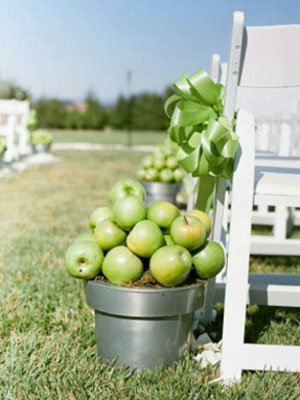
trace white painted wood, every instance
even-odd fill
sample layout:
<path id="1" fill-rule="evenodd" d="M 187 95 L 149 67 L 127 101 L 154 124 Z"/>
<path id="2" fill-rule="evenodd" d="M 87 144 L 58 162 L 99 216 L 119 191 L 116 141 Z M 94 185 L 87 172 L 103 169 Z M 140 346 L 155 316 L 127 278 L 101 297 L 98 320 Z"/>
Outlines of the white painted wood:
<path id="1" fill-rule="evenodd" d="M 291 124 L 286 121 L 282 121 L 280 125 L 281 125 L 279 143 L 279 148 L 278 155 L 281 156 L 286 156 L 286 157 L 290 156 L 291 152 L 291 137 L 292 133 L 291 128 Z"/>
<path id="2" fill-rule="evenodd" d="M 239 86 L 244 87 L 268 88 L 283 87 L 300 87 L 300 70 L 298 67 L 300 63 L 300 43 L 298 39 L 300 36 L 300 25 L 283 25 L 279 26 L 253 26 L 245 28 L 244 55 L 244 61 L 241 69 Z M 291 60 L 291 62 L 286 62 L 286 60 Z"/>
<path id="3" fill-rule="evenodd" d="M 293 169 L 300 169 L 300 158 L 298 157 L 292 157 L 294 158 L 289 157 L 285 157 L 273 155 L 271 153 L 271 155 L 267 157 L 264 154 L 262 157 L 258 154 L 256 153 L 255 161 L 255 165 L 257 166 L 270 167 L 279 168 L 281 167 Z"/>
<path id="4" fill-rule="evenodd" d="M 16 141 L 15 133 L 16 119 L 15 115 L 12 114 L 8 116 L 6 129 L 2 129 L 1 134 L 5 136 L 6 138 L 6 151 L 4 154 L 4 162 L 9 163 L 11 163 L 16 157 L 16 152 L 15 139 Z"/>
<path id="5" fill-rule="evenodd" d="M 254 173 L 253 169 L 255 149 L 254 144 L 254 121 L 252 115 L 243 109 L 238 112 L 236 128 L 236 131 L 240 138 L 240 145 L 236 159 L 232 188 L 232 199 L 229 244 L 228 249 L 227 278 L 225 298 L 221 371 L 222 379 L 240 379 L 241 375 L 240 357 L 239 350 L 243 342 L 245 325 L 246 297 L 247 293 L 251 228 L 252 199 L 254 180 Z M 240 151 L 247 147 L 247 151 Z"/>
<path id="6" fill-rule="evenodd" d="M 283 307 L 282 300 L 284 297 L 284 306 L 289 307 L 300 307 L 300 279 L 299 274 L 250 274 L 247 287 L 246 300 L 246 304 L 266 305 Z M 226 282 L 216 282 L 215 298 L 215 302 L 224 303 L 225 295 Z"/>
<path id="7" fill-rule="evenodd" d="M 260 344 L 243 344 L 242 346 L 240 355 L 241 359 L 241 368 L 249 370 L 266 370 L 279 371 L 300 372 L 300 346 L 292 346 Z"/>
<path id="8" fill-rule="evenodd" d="M 286 240 L 287 236 L 287 231 L 288 225 L 287 227 L 287 222 L 289 219 L 289 209 L 283 206 L 277 206 L 275 212 L 276 216 L 275 218 L 275 222 L 273 231 L 274 237 L 277 240 Z M 299 177 L 300 179 L 300 174 Z"/>
<path id="9" fill-rule="evenodd" d="M 275 224 L 276 220 L 276 216 L 275 212 L 269 212 L 268 210 L 268 206 L 263 206 L 259 205 L 257 211 L 252 211 L 252 224 L 261 225 L 268 225 L 272 226 Z"/>
<path id="10" fill-rule="evenodd" d="M 271 205 L 271 204 L 276 206 L 279 205 L 289 207 L 299 207 L 299 197 L 298 195 L 282 194 L 278 195 L 274 194 L 258 194 L 254 193 L 254 205 Z"/>
<path id="11" fill-rule="evenodd" d="M 238 81 L 238 74 L 241 56 L 242 37 L 243 35 L 244 17 L 243 13 L 236 12 L 234 15 L 234 19 L 231 46 L 231 57 L 228 69 L 227 70 L 227 83 L 225 97 L 225 115 L 230 120 L 234 117 L 236 97 L 236 88 Z M 212 225 L 212 236 L 214 240 L 219 241 L 221 240 L 224 217 L 224 207 L 226 188 L 226 182 L 219 180 L 217 184 L 215 195 L 213 211 L 214 219 Z M 215 278 L 213 278 L 208 280 L 208 284 L 205 297 L 203 323 L 207 324 L 212 320 L 214 300 L 215 282 Z M 220 58 L 214 58 L 212 64 L 212 72 L 216 70 L 220 71 Z M 223 241 L 226 245 L 226 240 L 224 237 Z M 226 229 L 223 236 L 226 236 Z"/>
<path id="12" fill-rule="evenodd" d="M 238 113 L 236 130 L 240 140 L 232 186 L 232 197 L 225 298 L 221 371 L 221 378 L 226 382 L 239 381 L 243 369 L 268 369 L 300 371 L 300 347 L 290 346 L 256 345 L 244 344 L 244 337 L 246 304 L 253 301 L 267 304 L 300 306 L 300 276 L 294 276 L 296 285 L 284 276 L 275 277 L 261 276 L 249 276 L 249 260 L 251 236 L 251 216 L 253 204 L 276 205 L 278 212 L 282 212 L 282 206 L 293 207 L 300 206 L 300 170 L 296 168 L 289 168 L 282 166 L 271 166 L 255 165 L 254 156 L 255 151 L 254 138 L 255 125 L 252 114 L 242 109 Z M 300 37 L 300 27 L 268 27 L 268 29 L 251 29 L 241 30 L 234 17 L 234 23 L 227 82 L 230 104 L 227 109 L 232 109 L 232 99 L 235 100 L 234 85 L 236 91 L 238 83 L 230 74 L 232 61 L 235 57 L 233 46 L 238 25 L 240 35 L 247 31 L 247 38 L 243 42 L 243 66 L 238 72 L 240 85 L 274 87 L 281 86 L 298 86 L 300 81 L 300 52 L 294 57 L 286 49 L 289 45 L 289 41 L 282 43 L 287 39 L 291 40 L 290 32 L 293 31 L 293 47 L 295 42 L 299 45 L 296 34 Z M 285 57 L 277 57 L 271 47 L 282 50 Z M 217 294 L 225 282 L 217 282 Z M 288 67 L 296 60 L 297 67 Z M 270 59 L 274 64 L 269 71 Z M 259 69 L 253 63 L 258 60 Z M 272 72 L 277 68 L 276 77 Z M 289 78 L 284 77 L 285 73 L 289 73 Z M 257 33 L 261 32 L 261 41 Z M 271 38 L 277 42 L 268 42 Z M 238 108 L 240 104 L 236 103 L 234 107 Z"/>
<path id="13" fill-rule="evenodd" d="M 278 115 L 282 114 L 283 109 L 286 114 L 290 113 L 294 110 L 297 98 L 300 98 L 300 88 L 273 88 L 271 93 L 268 88 L 242 88 L 238 88 L 237 104 L 253 111 L 256 115 L 261 115 L 257 120 L 257 132 L 256 130 L 257 144 L 256 149 L 262 151 L 274 152 L 280 155 L 291 155 L 291 119 L 279 121 Z M 253 213 L 253 223 L 260 224 L 272 224 L 274 236 L 281 237 L 285 239 L 292 229 L 293 224 L 291 208 L 277 213 L 277 218 L 269 214 L 267 205 L 258 205 L 257 209 Z M 225 82 L 224 75 L 224 71 L 226 71 L 227 64 L 222 64 L 221 71 L 221 81 Z M 275 101 L 269 102 L 268 97 L 275 95 Z M 274 115 L 276 115 L 276 119 L 274 121 Z"/>
<path id="14" fill-rule="evenodd" d="M 227 70 L 228 64 L 226 63 L 221 63 L 221 72 L 220 83 L 224 85 L 225 86 L 226 86 L 227 76 Z"/>
<path id="15" fill-rule="evenodd" d="M 286 196 L 300 196 L 300 168 L 272 167 L 260 165 L 255 167 L 255 193 L 261 195 L 270 195 L 270 194 Z M 274 205 L 276 204 L 269 203 L 269 205 Z"/>
<path id="16" fill-rule="evenodd" d="M 217 54 L 213 54 L 212 56 L 211 73 L 210 75 L 212 80 L 217 83 L 218 82 L 220 81 L 220 76 L 221 72 L 220 67 L 220 56 Z"/>
<path id="17" fill-rule="evenodd" d="M 225 116 L 229 119 L 233 118 L 236 107 L 237 85 L 238 85 L 239 73 L 241 58 L 241 53 L 243 36 L 244 24 L 244 14 L 240 12 L 234 12 L 234 18 L 232 35 L 230 53 L 230 58 L 228 66 L 227 75 L 227 80 L 225 100 Z"/>
<path id="18" fill-rule="evenodd" d="M 244 18 L 243 13 L 237 13 L 234 14 L 234 26 L 232 35 L 231 50 L 231 56 L 232 54 L 227 73 L 227 82 L 225 98 L 225 115 L 230 120 L 234 117 L 236 96 L 236 88 L 238 81 L 238 74 L 241 55 L 241 50 Z M 217 184 L 214 207 L 213 212 L 214 218 L 212 226 L 213 232 L 212 236 L 215 241 L 220 241 L 222 236 L 222 230 L 224 218 L 224 207 L 226 188 L 227 186 L 225 182 L 219 180 Z M 215 284 L 215 278 L 213 278 L 208 281 L 208 285 L 205 298 L 203 323 L 206 324 L 211 320 L 213 313 L 214 292 Z M 215 65 L 213 68 L 220 71 L 220 60 L 216 59 L 215 64 L 219 63 L 219 66 Z M 223 243 L 226 243 L 226 232 L 223 228 Z"/>
<path id="19" fill-rule="evenodd" d="M 19 113 L 20 118 L 20 122 L 18 126 L 17 127 L 17 131 L 19 135 L 18 151 L 20 156 L 24 156 L 30 153 L 31 149 L 30 148 L 29 142 L 30 142 L 29 132 L 27 129 L 27 123 L 29 116 L 30 110 L 30 106 L 28 101 L 24 101 L 22 113 Z"/>
<path id="20" fill-rule="evenodd" d="M 29 141 L 29 135 L 26 126 L 29 113 L 29 103 L 27 100 L 23 101 L 13 100 L 1 100 L 0 101 L 0 134 L 6 138 L 7 151 L 5 152 L 4 161 L 9 163 L 21 156 L 28 154 L 30 152 Z"/>
<path id="21" fill-rule="evenodd" d="M 1 113 L 5 114 L 9 114 L 13 113 L 14 114 L 22 114 L 28 111 L 29 104 L 28 100 L 24 100 L 24 101 L 12 99 L 11 100 L 1 99 L 0 100 L 0 107 Z"/>
<path id="22" fill-rule="evenodd" d="M 283 255 L 283 254 L 291 256 L 300 256 L 300 239 L 277 239 L 272 236 L 260 235 L 256 235 L 251 237 L 251 254 L 256 255 Z M 282 298 L 282 305 L 284 305 L 284 298 Z"/>
<path id="23" fill-rule="evenodd" d="M 273 120 L 276 115 L 277 120 L 287 119 L 293 116 L 296 111 L 296 103 L 300 96 L 300 87 L 290 87 L 268 88 L 238 87 L 237 92 L 237 108 L 247 108 L 256 116 L 256 120 L 263 119 L 267 120 L 269 117 Z"/>
<path id="24" fill-rule="evenodd" d="M 256 139 L 256 150 L 263 151 L 269 151 L 270 149 L 270 137 L 271 125 L 269 121 L 265 121 L 257 124 Z"/>

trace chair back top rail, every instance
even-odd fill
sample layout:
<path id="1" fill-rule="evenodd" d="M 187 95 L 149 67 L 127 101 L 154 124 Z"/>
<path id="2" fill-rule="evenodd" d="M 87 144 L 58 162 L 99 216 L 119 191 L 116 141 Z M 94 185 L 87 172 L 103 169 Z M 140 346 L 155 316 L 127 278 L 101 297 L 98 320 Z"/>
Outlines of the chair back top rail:
<path id="1" fill-rule="evenodd" d="M 0 99 L 0 114 L 21 114 L 29 112 L 30 108 L 30 105 L 28 100 L 19 100 L 11 99 L 13 100 Z"/>
<path id="2" fill-rule="evenodd" d="M 243 40 L 243 48 L 239 81 L 239 87 L 264 88 L 275 88 L 300 87 L 300 25 L 280 25 L 278 26 L 249 26 L 244 29 Z"/>
<path id="3" fill-rule="evenodd" d="M 226 93 L 226 102 L 227 118 L 232 116 L 233 102 L 235 109 L 242 108 L 249 109 L 257 118 L 274 117 L 278 119 L 289 118 L 296 112 L 297 103 L 300 98 L 300 54 L 300 25 L 284 25 L 274 26 L 244 27 L 244 18 L 242 13 L 236 12 L 234 16 L 233 29 L 229 65 L 222 63 L 215 67 L 220 75 L 220 82 L 227 86 Z"/>

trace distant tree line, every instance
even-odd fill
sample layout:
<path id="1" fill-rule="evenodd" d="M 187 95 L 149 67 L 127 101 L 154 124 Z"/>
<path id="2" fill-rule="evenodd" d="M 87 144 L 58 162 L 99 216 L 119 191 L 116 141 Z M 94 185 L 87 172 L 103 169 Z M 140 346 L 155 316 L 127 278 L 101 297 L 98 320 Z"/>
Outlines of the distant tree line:
<path id="1" fill-rule="evenodd" d="M 79 102 L 71 102 L 65 101 L 55 98 L 41 98 L 36 101 L 32 102 L 32 107 L 36 109 L 40 126 L 42 128 L 79 129 L 102 129 L 109 127 L 116 129 L 153 130 L 166 130 L 170 122 L 164 112 L 164 104 L 167 98 L 173 92 L 169 87 L 162 94 L 154 93 L 145 93 L 137 94 L 127 98 L 121 95 L 113 105 L 107 106 L 102 105 L 96 95 L 91 91 L 88 92 L 84 100 Z M 16 98 L 22 100 L 27 98 L 31 100 L 29 93 L 11 82 L 7 83 L 0 82 L 0 98 Z"/>

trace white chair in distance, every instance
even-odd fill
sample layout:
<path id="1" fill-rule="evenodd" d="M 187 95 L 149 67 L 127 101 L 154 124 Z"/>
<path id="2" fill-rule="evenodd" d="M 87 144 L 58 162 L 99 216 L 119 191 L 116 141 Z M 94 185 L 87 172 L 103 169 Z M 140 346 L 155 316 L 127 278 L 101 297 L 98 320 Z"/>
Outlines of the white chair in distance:
<path id="1" fill-rule="evenodd" d="M 22 101 L 13 99 L 12 100 L 0 99 L 0 135 L 5 137 L 7 149 L 4 155 L 4 162 L 10 163 L 17 159 L 30 153 L 29 138 L 29 134 L 26 126 L 29 114 L 30 106 L 27 100 Z"/>
<path id="2" fill-rule="evenodd" d="M 232 185 L 230 231 L 229 237 L 223 331 L 221 378 L 225 381 L 236 381 L 240 379 L 242 370 L 277 370 L 300 371 L 300 346 L 253 344 L 244 343 L 246 304 L 261 304 L 271 306 L 279 306 L 300 307 L 300 274 L 249 274 L 249 262 L 251 239 L 251 221 L 253 205 L 268 205 L 290 207 L 300 207 L 300 169 L 274 166 L 263 166 L 255 165 L 255 122 L 253 114 L 245 109 L 247 105 L 243 99 L 243 91 L 252 92 L 257 101 L 269 101 L 276 107 L 284 89 L 291 93 L 300 91 L 300 25 L 292 25 L 257 27 L 244 27 L 244 13 L 234 13 L 234 20 L 226 86 L 225 113 L 228 119 L 232 119 L 237 109 L 236 131 L 240 138 L 235 164 L 235 168 Z M 221 235 L 226 183 L 219 179 L 216 192 L 214 208 L 213 239 L 220 240 Z M 223 300 L 225 286 L 217 288 L 217 300 Z M 215 290 L 214 279 L 209 284 L 211 293 Z"/>

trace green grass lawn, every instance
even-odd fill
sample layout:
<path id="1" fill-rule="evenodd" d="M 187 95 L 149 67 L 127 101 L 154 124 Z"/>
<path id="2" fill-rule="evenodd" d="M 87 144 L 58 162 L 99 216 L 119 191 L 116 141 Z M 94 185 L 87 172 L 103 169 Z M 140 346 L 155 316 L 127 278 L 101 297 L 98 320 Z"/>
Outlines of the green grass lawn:
<path id="1" fill-rule="evenodd" d="M 89 213 L 98 205 L 106 204 L 110 187 L 118 179 L 134 175 L 134 171 L 143 156 L 139 153 L 115 152 L 58 152 L 62 162 L 26 171 L 6 181 L 1 180 L 0 211 L 0 288 L 0 399 L 11 400 L 55 400 L 114 399 L 131 400 L 234 399 L 296 400 L 300 398 L 300 374 L 251 372 L 244 373 L 241 383 L 236 386 L 227 388 L 209 382 L 218 376 L 218 367 L 202 370 L 190 355 L 170 368 L 161 367 L 152 372 L 134 373 L 128 369 L 102 363 L 98 361 L 94 330 L 93 312 L 86 305 L 81 282 L 69 277 L 64 268 L 64 254 L 67 247 L 78 233 L 87 230 Z M 246 340 L 253 343 L 300 344 L 300 332 L 299 311 L 295 309 L 272 308 L 251 306 L 247 312 Z M 296 257 L 290 259 L 282 257 L 252 257 L 251 269 L 257 271 L 275 271 L 300 272 L 300 259 Z M 218 306 L 218 316 L 216 322 L 209 328 L 209 332 L 216 332 L 218 340 L 221 336 L 222 306 Z"/>
<path id="2" fill-rule="evenodd" d="M 87 142 L 91 143 L 112 144 L 128 144 L 128 136 L 126 131 L 116 130 L 93 131 L 91 130 L 53 130 L 52 133 L 54 136 L 54 143 L 69 142 Z M 132 144 L 138 145 L 143 144 L 147 144 L 154 145 L 161 144 L 167 132 L 153 131 L 132 131 Z"/>

